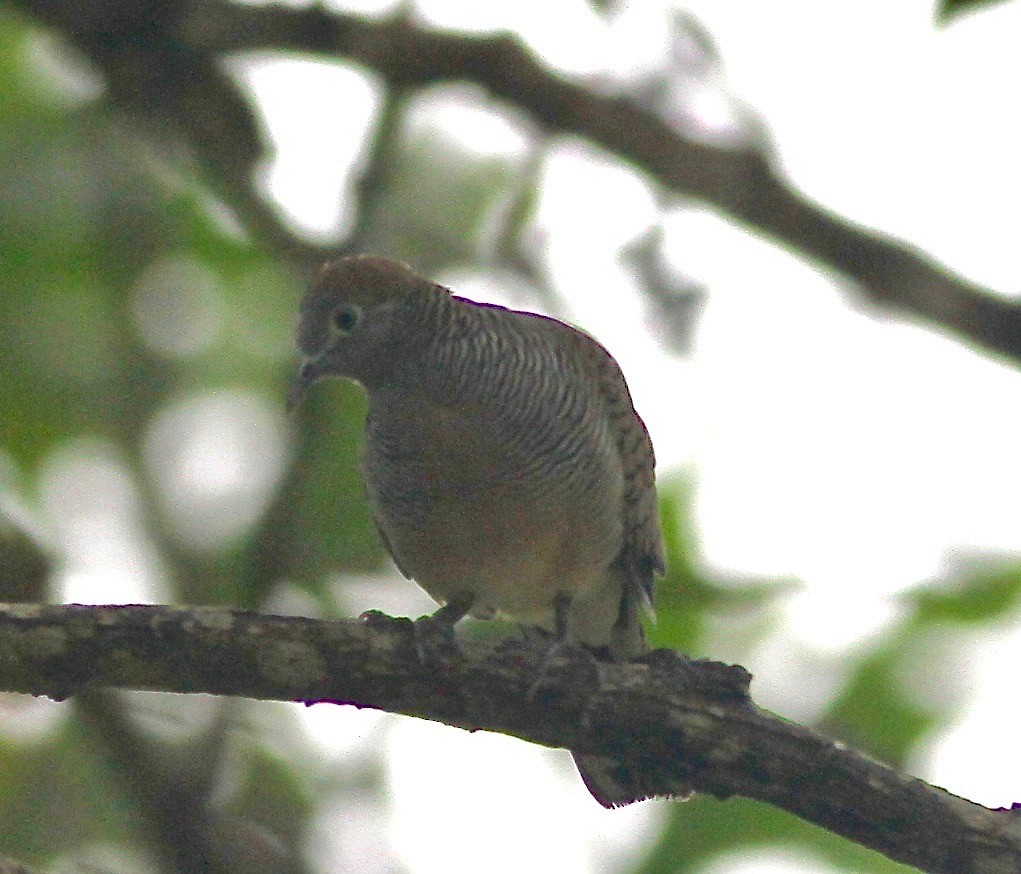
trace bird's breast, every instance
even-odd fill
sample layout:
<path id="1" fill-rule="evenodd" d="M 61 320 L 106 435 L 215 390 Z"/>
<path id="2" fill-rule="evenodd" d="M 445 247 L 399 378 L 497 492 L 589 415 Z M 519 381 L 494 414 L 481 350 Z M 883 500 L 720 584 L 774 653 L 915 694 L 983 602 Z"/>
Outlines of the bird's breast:
<path id="1" fill-rule="evenodd" d="M 618 453 L 607 431 L 597 423 L 565 429 L 556 421 L 517 421 L 496 406 L 485 404 L 448 404 L 417 399 L 394 405 L 370 405 L 363 460 L 367 492 L 374 515 L 399 566 L 437 600 L 444 601 L 465 591 L 475 593 L 479 615 L 500 611 L 522 621 L 543 622 L 551 615 L 553 598 L 560 590 L 573 594 L 597 583 L 620 552 L 623 539 L 623 475 Z"/>

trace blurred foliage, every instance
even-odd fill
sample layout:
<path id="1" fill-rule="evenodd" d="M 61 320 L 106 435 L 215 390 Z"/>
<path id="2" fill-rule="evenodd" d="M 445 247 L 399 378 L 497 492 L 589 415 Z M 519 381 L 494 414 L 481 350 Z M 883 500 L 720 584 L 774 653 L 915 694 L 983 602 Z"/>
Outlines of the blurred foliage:
<path id="1" fill-rule="evenodd" d="M 1004 0 L 941 0 L 936 9 L 936 16 L 938 21 L 945 23 L 962 14 L 981 10 L 1004 2 Z"/>
<path id="2" fill-rule="evenodd" d="M 307 612 L 328 615 L 338 611 L 337 575 L 380 568 L 383 555 L 362 499 L 356 464 L 365 399 L 355 387 L 334 383 L 319 387 L 292 422 L 283 421 L 282 398 L 295 364 L 290 335 L 304 277 L 282 265 L 239 229 L 238 219 L 206 188 L 201 172 L 147 124 L 136 127 L 93 92 L 82 93 L 46 72 L 38 30 L 0 11 L 0 251 L 5 287 L 0 299 L 0 465 L 0 598 L 59 599 L 66 593 L 56 584 L 78 566 L 59 547 L 45 508 L 55 455 L 91 440 L 106 448 L 137 494 L 139 538 L 154 557 L 161 600 L 252 607 L 299 602 Z M 149 753 L 149 793 L 178 782 L 204 801 L 198 812 L 216 823 L 215 833 L 267 853 L 245 861 L 248 871 L 285 870 L 278 853 L 289 853 L 293 870 L 304 870 L 300 849 L 324 782 L 306 760 L 314 755 L 300 737 L 281 751 L 279 737 L 298 735 L 297 725 L 263 725 L 236 702 L 218 703 L 210 728 L 172 741 L 144 727 L 145 697 L 123 696 L 93 701 L 90 719 L 70 705 L 24 705 L 0 696 L 0 851 L 45 867 L 102 845 L 125 848 L 120 870 L 149 870 L 151 848 L 139 823 L 146 800 L 126 775 L 137 765 L 128 745 L 108 736 L 113 724 Z M 502 204 L 515 200 L 504 239 L 520 236 L 535 200 L 517 179 L 535 168 L 459 150 L 447 134 L 422 123 L 421 107 L 398 100 L 371 191 L 363 191 L 361 238 L 430 272 L 479 261 L 485 229 Z M 961 657 L 980 630 L 1017 613 L 1021 567 L 966 571 L 906 594 L 894 623 L 843 660 L 840 687 L 818 722 L 827 731 L 896 765 L 954 717 L 961 703 L 952 696 L 922 703 L 905 682 L 928 634 L 943 634 L 945 658 Z M 263 399 L 267 410 L 279 410 L 287 463 L 259 497 L 252 525 L 201 549 L 173 527 L 174 499 L 161 492 L 157 460 L 146 455 L 155 421 L 182 398 L 205 399 L 215 392 Z M 743 628 L 740 656 L 752 654 L 773 632 L 777 607 L 797 586 L 790 580 L 724 579 L 701 566 L 692 521 L 692 476 L 663 481 L 663 520 L 671 570 L 661 586 L 653 642 L 700 656 L 721 656 L 715 629 L 730 624 Z M 885 872 L 902 868 L 774 809 L 740 800 L 699 799 L 670 807 L 667 827 L 640 869 L 649 872 L 695 872 L 724 853 L 752 847 L 792 848 L 847 870 Z M 38 731 L 6 732 L 2 726 L 37 722 Z M 86 499 L 79 490 L 62 505 L 75 511 Z M 242 473 L 259 462 L 253 455 L 239 460 Z M 378 793 L 378 775 L 357 776 Z"/>
<path id="3" fill-rule="evenodd" d="M 783 580 L 742 580 L 739 584 L 716 578 L 700 569 L 697 557 L 694 522 L 691 516 L 694 498 L 691 480 L 676 477 L 660 484 L 660 489 L 673 497 L 661 504 L 661 520 L 667 551 L 667 575 L 657 587 L 656 603 L 657 621 L 649 634 L 653 645 L 677 648 L 694 657 L 718 658 L 711 635 L 714 623 L 733 621 L 735 617 L 753 613 L 762 619 L 750 628 L 745 623 L 745 642 L 749 649 L 770 633 L 770 606 L 793 590 L 796 584 Z"/>
<path id="4" fill-rule="evenodd" d="M 83 846 L 102 842 L 123 843 L 131 841 L 137 812 L 131 799 L 117 791 L 107 764 L 96 756 L 81 754 L 86 743 L 81 725 L 65 718 L 44 742 L 30 744 L 6 739 L 0 746 L 0 815 L 5 823 L 3 845 L 5 853 L 26 859 L 41 861 L 75 851 Z M 60 827 L 54 828 L 54 821 L 59 821 Z"/>
<path id="5" fill-rule="evenodd" d="M 773 847 L 802 865 L 827 863 L 838 870 L 882 874 L 913 871 L 876 853 L 867 851 L 785 812 L 741 798 L 724 801 L 699 796 L 685 804 L 685 815 L 672 815 L 660 843 L 639 869 L 644 874 L 677 874 L 700 871 L 723 856 L 739 857 L 741 851 Z"/>

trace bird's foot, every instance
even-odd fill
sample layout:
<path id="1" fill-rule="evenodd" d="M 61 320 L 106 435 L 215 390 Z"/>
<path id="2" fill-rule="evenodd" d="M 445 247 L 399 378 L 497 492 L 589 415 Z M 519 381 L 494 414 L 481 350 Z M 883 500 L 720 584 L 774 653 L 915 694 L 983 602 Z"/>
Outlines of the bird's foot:
<path id="1" fill-rule="evenodd" d="M 444 668 L 455 660 L 460 657 L 461 653 L 455 637 L 453 625 L 436 619 L 433 615 L 425 615 L 413 621 L 413 634 L 416 653 L 420 666 L 430 668 Z"/>
<path id="2" fill-rule="evenodd" d="M 454 627 L 467 613 L 474 599 L 470 594 L 453 598 L 432 614 L 420 617 L 413 622 L 413 633 L 416 652 L 420 665 L 429 668 L 445 668 L 462 656 L 455 636 Z"/>
<path id="3" fill-rule="evenodd" d="M 544 636 L 549 641 L 535 678 L 529 688 L 527 696 L 530 701 L 535 699 L 546 681 L 557 659 L 579 650 L 587 652 L 585 648 L 569 641 L 567 637 L 570 597 L 564 593 L 559 593 L 553 600 L 554 616 L 554 631 L 551 637 L 544 629 L 535 628 L 526 632 L 526 637 L 534 638 Z"/>
<path id="4" fill-rule="evenodd" d="M 547 647 L 535 678 L 527 691 L 527 698 L 530 702 L 537 697 L 543 686 L 557 657 L 565 653 L 569 646 L 565 641 L 555 640 Z"/>
<path id="5" fill-rule="evenodd" d="M 552 642 L 548 644 L 532 684 L 528 689 L 528 700 L 534 700 L 547 676 L 551 667 L 558 656 L 563 656 L 569 647 L 568 638 L 568 615 L 571 609 L 571 596 L 563 592 L 558 592 L 553 598 L 553 627 Z M 545 630 L 536 627 L 532 632 L 536 636 Z"/>
<path id="6" fill-rule="evenodd" d="M 591 669 L 595 670 L 599 660 L 597 652 L 585 645 L 565 640 L 553 640 L 546 649 L 536 675 L 527 692 L 527 698 L 531 701 L 537 698 L 557 667 L 558 660 L 565 659 L 575 660 L 580 654 L 586 659 Z"/>

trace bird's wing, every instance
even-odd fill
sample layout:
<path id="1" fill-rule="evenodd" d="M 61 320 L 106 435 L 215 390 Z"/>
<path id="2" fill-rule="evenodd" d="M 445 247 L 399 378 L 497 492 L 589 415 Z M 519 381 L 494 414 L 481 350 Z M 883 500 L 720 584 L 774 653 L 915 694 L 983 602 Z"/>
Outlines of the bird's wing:
<path id="1" fill-rule="evenodd" d="M 587 371 L 597 386 L 613 431 L 616 436 L 625 478 L 625 539 L 621 558 L 636 589 L 635 593 L 639 603 L 651 610 L 654 576 L 665 573 L 665 560 L 655 483 L 655 454 L 646 426 L 634 408 L 631 395 L 620 367 L 607 350 L 587 335 L 574 332 Z"/>
<path id="2" fill-rule="evenodd" d="M 413 579 L 408 572 L 401 564 L 376 514 L 375 510 L 370 510 L 370 516 L 377 533 L 386 551 L 393 561 L 400 573 L 407 579 Z"/>

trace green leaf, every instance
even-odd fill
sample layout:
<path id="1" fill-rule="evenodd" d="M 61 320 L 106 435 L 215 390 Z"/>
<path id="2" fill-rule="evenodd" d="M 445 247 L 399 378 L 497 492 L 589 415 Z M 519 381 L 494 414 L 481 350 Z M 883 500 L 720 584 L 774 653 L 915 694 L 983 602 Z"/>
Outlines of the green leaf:
<path id="1" fill-rule="evenodd" d="M 646 858 L 638 869 L 643 874 L 697 874 L 726 856 L 761 850 L 803 858 L 808 856 L 855 873 L 892 874 L 916 870 L 891 861 L 875 852 L 853 844 L 838 836 L 805 822 L 786 812 L 742 798 L 721 801 L 708 796 L 696 796 L 685 804 L 671 803 L 669 820 L 657 846 Z"/>
<path id="2" fill-rule="evenodd" d="M 933 622 L 942 621 L 975 624 L 987 624 L 1015 612 L 1021 596 L 1021 566 L 1013 564 L 1008 567 L 979 572 L 971 576 L 930 583 L 907 594 L 905 598 L 913 607 L 918 620 L 922 622 Z"/>
<path id="3" fill-rule="evenodd" d="M 983 7 L 988 7 L 1002 3 L 1005 0 L 941 0 L 936 9 L 936 19 L 938 23 L 943 24 L 951 23 L 952 19 L 961 15 L 979 10 Z"/>

